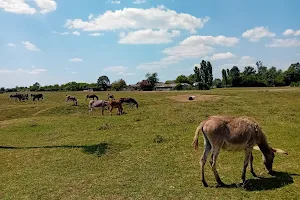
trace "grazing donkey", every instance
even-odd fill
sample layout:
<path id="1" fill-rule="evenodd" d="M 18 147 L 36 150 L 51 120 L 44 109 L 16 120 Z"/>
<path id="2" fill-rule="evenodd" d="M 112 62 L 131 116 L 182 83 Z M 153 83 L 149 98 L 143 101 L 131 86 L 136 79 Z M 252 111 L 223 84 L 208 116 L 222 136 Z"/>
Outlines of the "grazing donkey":
<path id="1" fill-rule="evenodd" d="M 105 100 L 91 100 L 89 103 L 89 115 L 90 113 L 91 112 L 93 108 L 101 108 L 102 110 L 102 115 L 103 115 L 105 107 L 109 106 L 109 102 Z"/>
<path id="2" fill-rule="evenodd" d="M 39 101 L 41 97 L 42 100 L 43 98 L 43 94 L 31 94 L 31 97 L 33 97 L 33 101 L 35 101 L 36 97 Z"/>
<path id="3" fill-rule="evenodd" d="M 93 98 L 93 101 L 95 97 L 98 101 L 99 100 L 98 96 L 94 94 L 88 95 L 90 94 L 86 95 L 86 100 L 89 98 Z"/>
<path id="4" fill-rule="evenodd" d="M 269 145 L 266 137 L 260 126 L 253 120 L 247 117 L 216 116 L 211 116 L 206 120 L 202 121 L 196 130 L 193 142 L 194 148 L 198 150 L 198 138 L 201 131 L 202 131 L 204 139 L 204 151 L 200 161 L 202 181 L 203 184 L 206 188 L 208 186 L 205 180 L 204 173 L 204 168 L 208 154 L 212 151 L 211 159 L 210 163 L 215 177 L 217 182 L 217 186 L 226 186 L 221 180 L 216 169 L 216 161 L 221 149 L 232 151 L 245 151 L 245 155 L 244 164 L 242 172 L 242 185 L 245 186 L 246 179 L 245 172 L 250 160 L 250 170 L 253 176 L 257 177 L 253 169 L 253 160 L 252 149 L 260 150 L 263 155 L 263 161 L 266 168 L 271 175 L 273 171 L 272 167 L 274 158 L 274 153 L 288 154 L 282 150 L 278 149 L 274 149 L 271 147 Z"/>
<path id="5" fill-rule="evenodd" d="M 11 97 L 9 98 L 17 100 L 18 99 L 20 101 L 23 99 L 21 95 L 19 94 L 14 94 L 9 96 Z"/>
<path id="6" fill-rule="evenodd" d="M 136 108 L 138 108 L 138 104 L 136 100 L 132 98 L 121 98 L 118 100 L 122 103 L 126 103 L 131 104 L 131 103 L 135 104 Z"/>
<path id="7" fill-rule="evenodd" d="M 73 101 L 74 105 L 77 106 L 78 102 L 75 96 L 66 95 L 66 103 L 70 101 Z"/>

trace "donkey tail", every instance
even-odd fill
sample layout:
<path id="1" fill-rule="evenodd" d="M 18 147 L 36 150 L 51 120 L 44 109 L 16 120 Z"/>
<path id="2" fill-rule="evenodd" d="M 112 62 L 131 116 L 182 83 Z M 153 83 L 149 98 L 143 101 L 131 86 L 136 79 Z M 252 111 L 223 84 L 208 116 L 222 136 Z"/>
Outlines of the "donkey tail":
<path id="1" fill-rule="evenodd" d="M 199 149 L 198 148 L 198 138 L 201 132 L 203 132 L 203 126 L 205 122 L 205 121 L 201 122 L 200 124 L 196 129 L 195 134 L 194 136 L 192 145 L 193 145 L 195 150 Z"/>

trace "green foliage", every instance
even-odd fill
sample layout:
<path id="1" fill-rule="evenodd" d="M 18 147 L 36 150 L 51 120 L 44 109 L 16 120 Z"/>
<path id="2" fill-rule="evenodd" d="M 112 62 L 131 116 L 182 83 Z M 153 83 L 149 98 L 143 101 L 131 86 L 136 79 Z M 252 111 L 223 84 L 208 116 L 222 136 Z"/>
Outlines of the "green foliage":
<path id="1" fill-rule="evenodd" d="M 140 82 L 140 89 L 144 91 L 149 91 L 153 90 L 153 87 L 151 83 L 149 82 L 151 81 L 145 80 L 144 80 Z"/>
<path id="2" fill-rule="evenodd" d="M 223 88 L 223 85 L 222 80 L 217 78 L 217 80 L 216 78 L 213 82 L 213 85 L 217 88 Z"/>
<path id="3" fill-rule="evenodd" d="M 126 85 L 127 86 L 125 81 L 123 79 L 119 79 L 119 80 L 113 82 L 112 85 L 112 89 L 118 91 L 122 91 L 125 87 L 126 89 Z"/>
<path id="4" fill-rule="evenodd" d="M 190 83 L 189 78 L 187 76 L 183 75 L 179 75 L 176 79 L 175 82 L 178 83 Z"/>
<path id="5" fill-rule="evenodd" d="M 110 81 L 108 77 L 104 75 L 102 76 L 100 76 L 97 81 L 97 86 L 102 90 L 106 91 L 109 85 L 110 85 Z"/>
<path id="6" fill-rule="evenodd" d="M 37 82 L 35 83 L 31 86 L 29 87 L 30 91 L 39 91 L 40 87 L 41 87 L 39 83 Z M 16 87 L 16 90 L 19 91 L 18 87 Z"/>
<path id="7" fill-rule="evenodd" d="M 151 74 L 149 73 L 148 73 L 145 75 L 147 82 L 148 80 L 151 85 L 152 89 L 156 86 L 154 85 L 159 82 L 158 74 L 156 72 Z"/>
<path id="8" fill-rule="evenodd" d="M 213 79 L 212 70 L 212 66 L 210 62 L 208 61 L 202 60 L 202 62 L 200 64 L 200 68 L 197 66 L 195 66 L 194 70 L 196 82 L 200 83 L 201 84 L 197 84 L 199 89 L 201 90 L 205 88 L 206 90 L 207 88 L 209 89 L 211 85 L 212 86 Z"/>

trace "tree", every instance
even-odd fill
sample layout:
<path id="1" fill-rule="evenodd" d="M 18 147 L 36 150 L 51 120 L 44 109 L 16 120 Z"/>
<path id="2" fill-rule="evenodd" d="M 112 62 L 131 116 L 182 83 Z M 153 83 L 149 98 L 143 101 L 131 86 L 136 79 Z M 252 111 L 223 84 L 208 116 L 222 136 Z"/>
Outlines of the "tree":
<path id="1" fill-rule="evenodd" d="M 159 80 L 158 75 L 156 72 L 151 74 L 149 73 L 148 73 L 144 76 L 148 79 L 145 80 L 149 81 L 150 85 L 151 83 L 152 91 L 154 89 L 156 82 L 157 84 Z"/>
<path id="2" fill-rule="evenodd" d="M 238 67 L 237 66 L 233 66 L 231 70 L 229 72 L 232 83 L 232 86 L 235 87 L 240 86 L 241 84 L 241 80 L 242 82 L 240 75 L 240 71 Z"/>
<path id="3" fill-rule="evenodd" d="M 290 66 L 285 73 L 285 76 L 284 80 L 286 84 L 287 85 L 289 85 L 293 82 L 299 82 L 300 80 L 300 66 L 299 62 L 297 63 L 291 64 Z"/>
<path id="4" fill-rule="evenodd" d="M 179 75 L 176 79 L 175 82 L 178 83 L 190 83 L 189 78 L 187 76 L 183 75 Z"/>
<path id="5" fill-rule="evenodd" d="M 97 86 L 101 89 L 105 91 L 106 91 L 109 85 L 110 85 L 110 81 L 108 77 L 104 75 L 102 76 L 100 76 L 97 81 Z"/>
<path id="6" fill-rule="evenodd" d="M 225 69 L 222 69 L 222 77 L 224 84 L 225 82 L 225 87 L 227 87 L 228 81 L 227 73 Z"/>
<path id="7" fill-rule="evenodd" d="M 0 89 L 1 92 L 4 92 L 5 90 L 4 86 L 3 88 L 2 86 Z"/>
<path id="8" fill-rule="evenodd" d="M 213 80 L 212 67 L 211 63 L 208 61 L 206 67 L 207 65 L 207 73 L 208 79 L 207 77 L 208 81 L 207 84 L 210 86 L 214 85 L 213 84 Z"/>
<path id="9" fill-rule="evenodd" d="M 213 85 L 217 87 L 215 88 L 222 88 L 223 87 L 222 82 L 222 80 L 218 78 L 213 81 Z"/>
<path id="10" fill-rule="evenodd" d="M 119 80 L 113 82 L 112 85 L 112 89 L 118 91 L 124 90 L 123 89 L 127 86 L 125 81 L 123 79 L 119 79 Z"/>
<path id="11" fill-rule="evenodd" d="M 29 87 L 30 91 L 38 91 L 40 88 L 41 87 L 39 83 L 37 82 L 35 83 L 31 86 Z"/>
<path id="12" fill-rule="evenodd" d="M 140 89 L 144 91 L 149 91 L 153 90 L 153 87 L 151 83 L 149 82 L 151 81 L 145 80 L 144 80 L 140 82 Z"/>

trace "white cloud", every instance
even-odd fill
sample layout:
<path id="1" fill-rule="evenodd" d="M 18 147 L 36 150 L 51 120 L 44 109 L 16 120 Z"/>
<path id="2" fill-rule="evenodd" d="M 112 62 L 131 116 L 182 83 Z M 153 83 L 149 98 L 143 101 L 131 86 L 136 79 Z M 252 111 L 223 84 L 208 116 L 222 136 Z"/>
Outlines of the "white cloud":
<path id="1" fill-rule="evenodd" d="M 13 47 L 17 46 L 16 45 L 12 43 L 8 43 L 8 46 Z"/>
<path id="2" fill-rule="evenodd" d="M 125 72 L 127 69 L 127 67 L 121 66 L 111 66 L 104 68 L 103 71 L 110 72 Z"/>
<path id="3" fill-rule="evenodd" d="M 10 73 L 15 74 L 40 74 L 47 71 L 46 69 L 38 69 L 28 70 L 20 69 L 14 70 L 0 69 L 0 74 L 6 74 Z"/>
<path id="4" fill-rule="evenodd" d="M 239 39 L 234 37 L 216 36 L 217 37 L 211 36 L 202 36 L 196 35 L 198 36 L 191 36 L 187 38 L 181 42 L 176 46 L 167 48 L 161 52 L 166 56 L 159 61 L 143 63 L 139 64 L 136 68 L 146 70 L 157 70 L 161 68 L 167 67 L 168 65 L 173 64 L 185 59 L 195 59 L 207 57 L 207 56 L 215 51 L 213 47 L 208 45 L 232 46 L 236 45 L 239 41 Z"/>
<path id="5" fill-rule="evenodd" d="M 206 36 L 194 35 L 196 36 L 191 36 L 187 38 L 180 43 L 180 45 L 189 45 L 191 46 L 195 44 L 215 45 L 229 46 L 233 46 L 239 43 L 239 39 L 235 37 L 226 37 L 222 35 L 214 37 L 215 36 Z"/>
<path id="6" fill-rule="evenodd" d="M 22 42 L 28 50 L 33 51 L 40 51 L 40 49 L 38 48 L 33 44 L 28 41 L 24 41 L 26 42 Z"/>
<path id="7" fill-rule="evenodd" d="M 300 36 L 300 30 L 295 30 L 295 31 L 292 29 L 288 29 L 282 33 L 284 34 L 282 35 L 287 36 Z"/>
<path id="8" fill-rule="evenodd" d="M 271 44 L 264 45 L 267 47 L 296 47 L 300 46 L 300 40 L 296 39 L 273 39 Z"/>
<path id="9" fill-rule="evenodd" d="M 247 38 L 252 42 L 256 42 L 260 40 L 261 38 L 268 37 L 272 37 L 276 36 L 276 34 L 272 32 L 271 33 L 268 29 L 268 27 L 255 27 L 255 28 L 245 31 L 242 35 L 242 37 Z"/>
<path id="10" fill-rule="evenodd" d="M 107 0 L 106 3 L 116 4 L 120 4 L 122 2 L 118 0 Z"/>
<path id="11" fill-rule="evenodd" d="M 79 36 L 80 34 L 80 32 L 76 31 L 72 32 L 73 35 Z"/>
<path id="12" fill-rule="evenodd" d="M 26 3 L 25 4 L 25 0 L 0 0 L 0 8 L 4 9 L 4 11 L 9 12 L 20 14 L 34 14 L 36 13 L 36 9 L 31 7 Z"/>
<path id="13" fill-rule="evenodd" d="M 65 32 L 59 33 L 61 32 L 52 31 L 52 33 L 56 34 L 65 35 L 69 35 L 70 33 L 69 32 Z"/>
<path id="14" fill-rule="evenodd" d="M 0 0 L 0 8 L 4 9 L 4 11 L 9 12 L 20 14 L 34 14 L 37 12 L 36 8 L 31 7 L 30 5 L 26 3 L 26 0 Z M 45 14 L 52 11 L 56 10 L 57 6 L 56 2 L 53 0 L 34 0 L 38 8 L 40 8 L 39 12 Z M 31 0 L 27 0 L 27 2 L 29 1 Z"/>
<path id="15" fill-rule="evenodd" d="M 35 0 L 36 3 L 41 10 L 39 11 L 44 14 L 52 11 L 56 10 L 57 6 L 56 2 L 53 0 Z"/>
<path id="16" fill-rule="evenodd" d="M 65 27 L 72 28 L 81 29 L 85 31 L 116 30 L 121 29 L 158 29 L 156 28 L 169 30 L 170 29 L 185 29 L 194 32 L 199 28 L 203 27 L 205 23 L 209 21 L 210 17 L 201 18 L 197 18 L 189 14 L 183 13 L 177 13 L 176 11 L 167 9 L 163 9 L 160 7 L 155 8 L 144 9 L 138 8 L 125 8 L 122 10 L 110 11 L 112 10 L 107 11 L 103 14 L 95 18 L 90 18 L 89 21 L 84 21 L 81 19 L 70 19 L 66 21 Z"/>
<path id="17" fill-rule="evenodd" d="M 130 73 L 122 72 L 117 73 L 120 75 L 127 76 L 131 76 L 136 74 L 134 73 Z"/>
<path id="18" fill-rule="evenodd" d="M 120 38 L 119 43 L 124 44 L 153 44 L 170 43 L 172 40 L 172 38 L 180 35 L 180 31 L 176 30 L 171 30 L 173 31 L 169 32 L 166 30 L 164 30 L 154 31 L 150 29 L 146 29 L 144 30 L 140 30 L 132 32 L 130 32 L 126 34 L 122 32 L 121 34 L 120 32 Z"/>
<path id="19" fill-rule="evenodd" d="M 146 0 L 136 0 L 131 3 L 135 4 L 139 4 L 146 3 Z"/>
<path id="20" fill-rule="evenodd" d="M 48 71 L 45 69 L 34 69 L 31 71 L 29 71 L 29 74 L 38 74 Z"/>
<path id="21" fill-rule="evenodd" d="M 82 62 L 84 60 L 80 58 L 72 58 L 68 60 L 71 62 Z"/>
<path id="22" fill-rule="evenodd" d="M 101 33 L 93 33 L 88 35 L 92 36 L 100 36 L 104 34 Z"/>
<path id="23" fill-rule="evenodd" d="M 228 52 L 224 53 L 220 53 L 214 54 L 207 59 L 210 60 L 222 60 L 226 59 L 235 58 L 236 56 L 237 55 L 230 53 L 232 52 Z"/>

